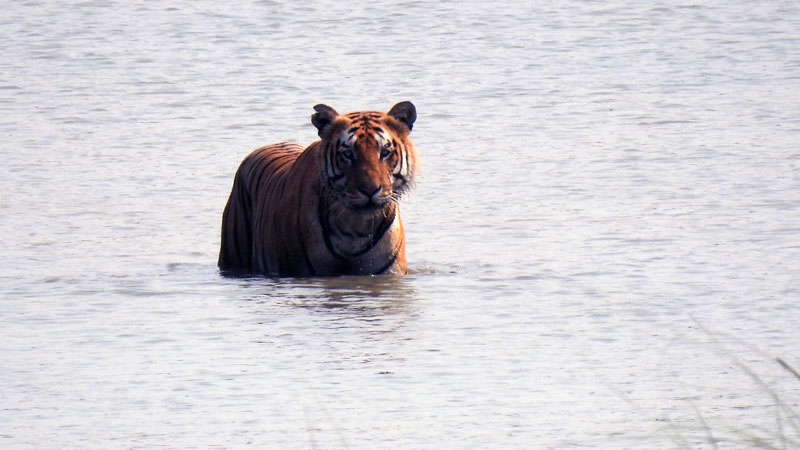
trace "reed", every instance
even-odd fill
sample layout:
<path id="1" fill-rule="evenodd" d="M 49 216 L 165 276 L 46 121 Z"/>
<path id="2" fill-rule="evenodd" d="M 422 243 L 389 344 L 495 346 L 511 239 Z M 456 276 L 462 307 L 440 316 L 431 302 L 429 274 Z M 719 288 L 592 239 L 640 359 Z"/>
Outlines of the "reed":
<path id="1" fill-rule="evenodd" d="M 774 409 L 774 426 L 769 426 L 740 423 L 733 424 L 725 422 L 718 417 L 702 412 L 699 404 L 709 409 L 708 405 L 703 405 L 701 398 L 703 386 L 697 387 L 701 395 L 693 395 L 687 392 L 684 398 L 691 409 L 693 418 L 684 418 L 680 421 L 664 413 L 653 418 L 656 422 L 661 424 L 656 433 L 662 434 L 662 438 L 671 442 L 673 448 L 688 449 L 708 448 L 712 449 L 729 448 L 764 449 L 800 449 L 800 413 L 794 405 L 797 400 L 796 392 L 800 392 L 800 372 L 782 358 L 769 355 L 752 345 L 730 334 L 711 330 L 693 319 L 698 329 L 709 339 L 710 349 L 749 380 L 756 394 L 760 393 L 769 399 L 769 403 Z M 737 349 L 745 348 L 760 356 L 767 368 L 760 368 L 783 385 L 787 382 L 798 382 L 797 389 L 782 392 L 736 355 L 728 344 L 734 343 Z M 641 412 L 643 416 L 653 417 L 653 406 L 645 407 L 614 387 L 608 386 L 616 395 Z M 651 435 L 635 438 L 650 440 L 658 435 Z M 774 367 L 774 372 L 769 371 L 770 366 Z M 742 405 L 742 409 L 746 409 L 749 405 Z M 759 401 L 754 396 L 754 404 Z M 674 339 L 668 346 L 674 345 Z"/>

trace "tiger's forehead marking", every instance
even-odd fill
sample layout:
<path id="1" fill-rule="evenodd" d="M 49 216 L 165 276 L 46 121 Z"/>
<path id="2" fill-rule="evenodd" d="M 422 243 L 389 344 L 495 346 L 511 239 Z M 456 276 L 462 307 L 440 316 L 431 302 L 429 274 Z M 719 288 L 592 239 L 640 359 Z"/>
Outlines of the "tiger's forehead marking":
<path id="1" fill-rule="evenodd" d="M 384 116 L 384 113 L 374 112 L 355 112 L 344 115 L 350 119 L 353 124 L 362 123 L 374 122 Z"/>
<path id="2" fill-rule="evenodd" d="M 389 134 L 380 126 L 379 119 L 383 117 L 384 113 L 374 112 L 354 112 L 344 115 L 351 121 L 350 126 L 342 137 L 341 142 L 347 145 L 353 145 L 355 141 L 364 139 L 369 136 L 381 143 L 386 143 L 389 139 Z"/>

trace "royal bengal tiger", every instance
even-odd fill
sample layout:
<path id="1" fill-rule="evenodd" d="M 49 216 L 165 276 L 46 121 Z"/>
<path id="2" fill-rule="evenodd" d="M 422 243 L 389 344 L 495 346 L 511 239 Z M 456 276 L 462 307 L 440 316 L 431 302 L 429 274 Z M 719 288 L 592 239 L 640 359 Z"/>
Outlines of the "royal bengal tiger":
<path id="1" fill-rule="evenodd" d="M 231 193 L 223 213 L 220 251 L 218 265 L 224 274 L 261 274 L 271 276 L 310 276 L 406 274 L 405 239 L 397 201 L 413 184 L 418 158 L 408 136 L 416 119 L 416 109 L 411 102 L 404 101 L 395 105 L 388 113 L 369 111 L 340 115 L 331 107 L 321 104 L 315 106 L 311 120 L 321 138 L 306 148 L 294 143 L 281 143 L 258 148 L 245 158 L 236 172 Z"/>

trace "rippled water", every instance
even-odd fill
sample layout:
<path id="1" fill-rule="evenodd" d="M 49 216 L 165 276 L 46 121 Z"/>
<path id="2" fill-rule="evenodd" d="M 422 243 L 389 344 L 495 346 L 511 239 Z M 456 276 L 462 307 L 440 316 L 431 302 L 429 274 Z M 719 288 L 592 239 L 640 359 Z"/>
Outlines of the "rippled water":
<path id="1" fill-rule="evenodd" d="M 175 3 L 92 1 L 63 3 L 11 2 L 0 13 L 0 216 L 0 448 L 701 448 L 800 447 L 800 380 L 775 359 L 800 370 L 800 33 L 800 7 L 792 1 L 627 4 L 622 2 L 513 3 L 397 1 L 359 6 L 348 2 L 201 2 Z M 308 120 L 314 104 L 324 102 L 341 111 L 387 108 L 405 98 L 415 103 L 420 115 L 412 135 L 425 164 L 416 192 L 402 205 L 412 274 L 406 278 L 226 279 L 215 269 L 220 219 L 236 167 L 249 150 L 284 139 L 309 144 L 316 136 Z"/>

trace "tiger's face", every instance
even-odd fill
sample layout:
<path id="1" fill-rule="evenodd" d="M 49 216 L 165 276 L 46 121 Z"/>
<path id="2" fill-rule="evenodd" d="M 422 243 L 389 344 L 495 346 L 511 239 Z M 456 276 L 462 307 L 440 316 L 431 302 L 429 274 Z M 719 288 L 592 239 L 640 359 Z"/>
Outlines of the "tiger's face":
<path id="1" fill-rule="evenodd" d="M 409 102 L 400 102 L 387 113 L 373 112 L 358 112 L 341 115 L 327 105 L 314 106 L 317 113 L 312 116 L 312 123 L 318 128 L 323 152 L 323 177 L 330 188 L 351 209 L 365 212 L 380 210 L 395 202 L 411 186 L 416 162 L 413 146 L 408 137 L 416 117 L 415 107 Z"/>

